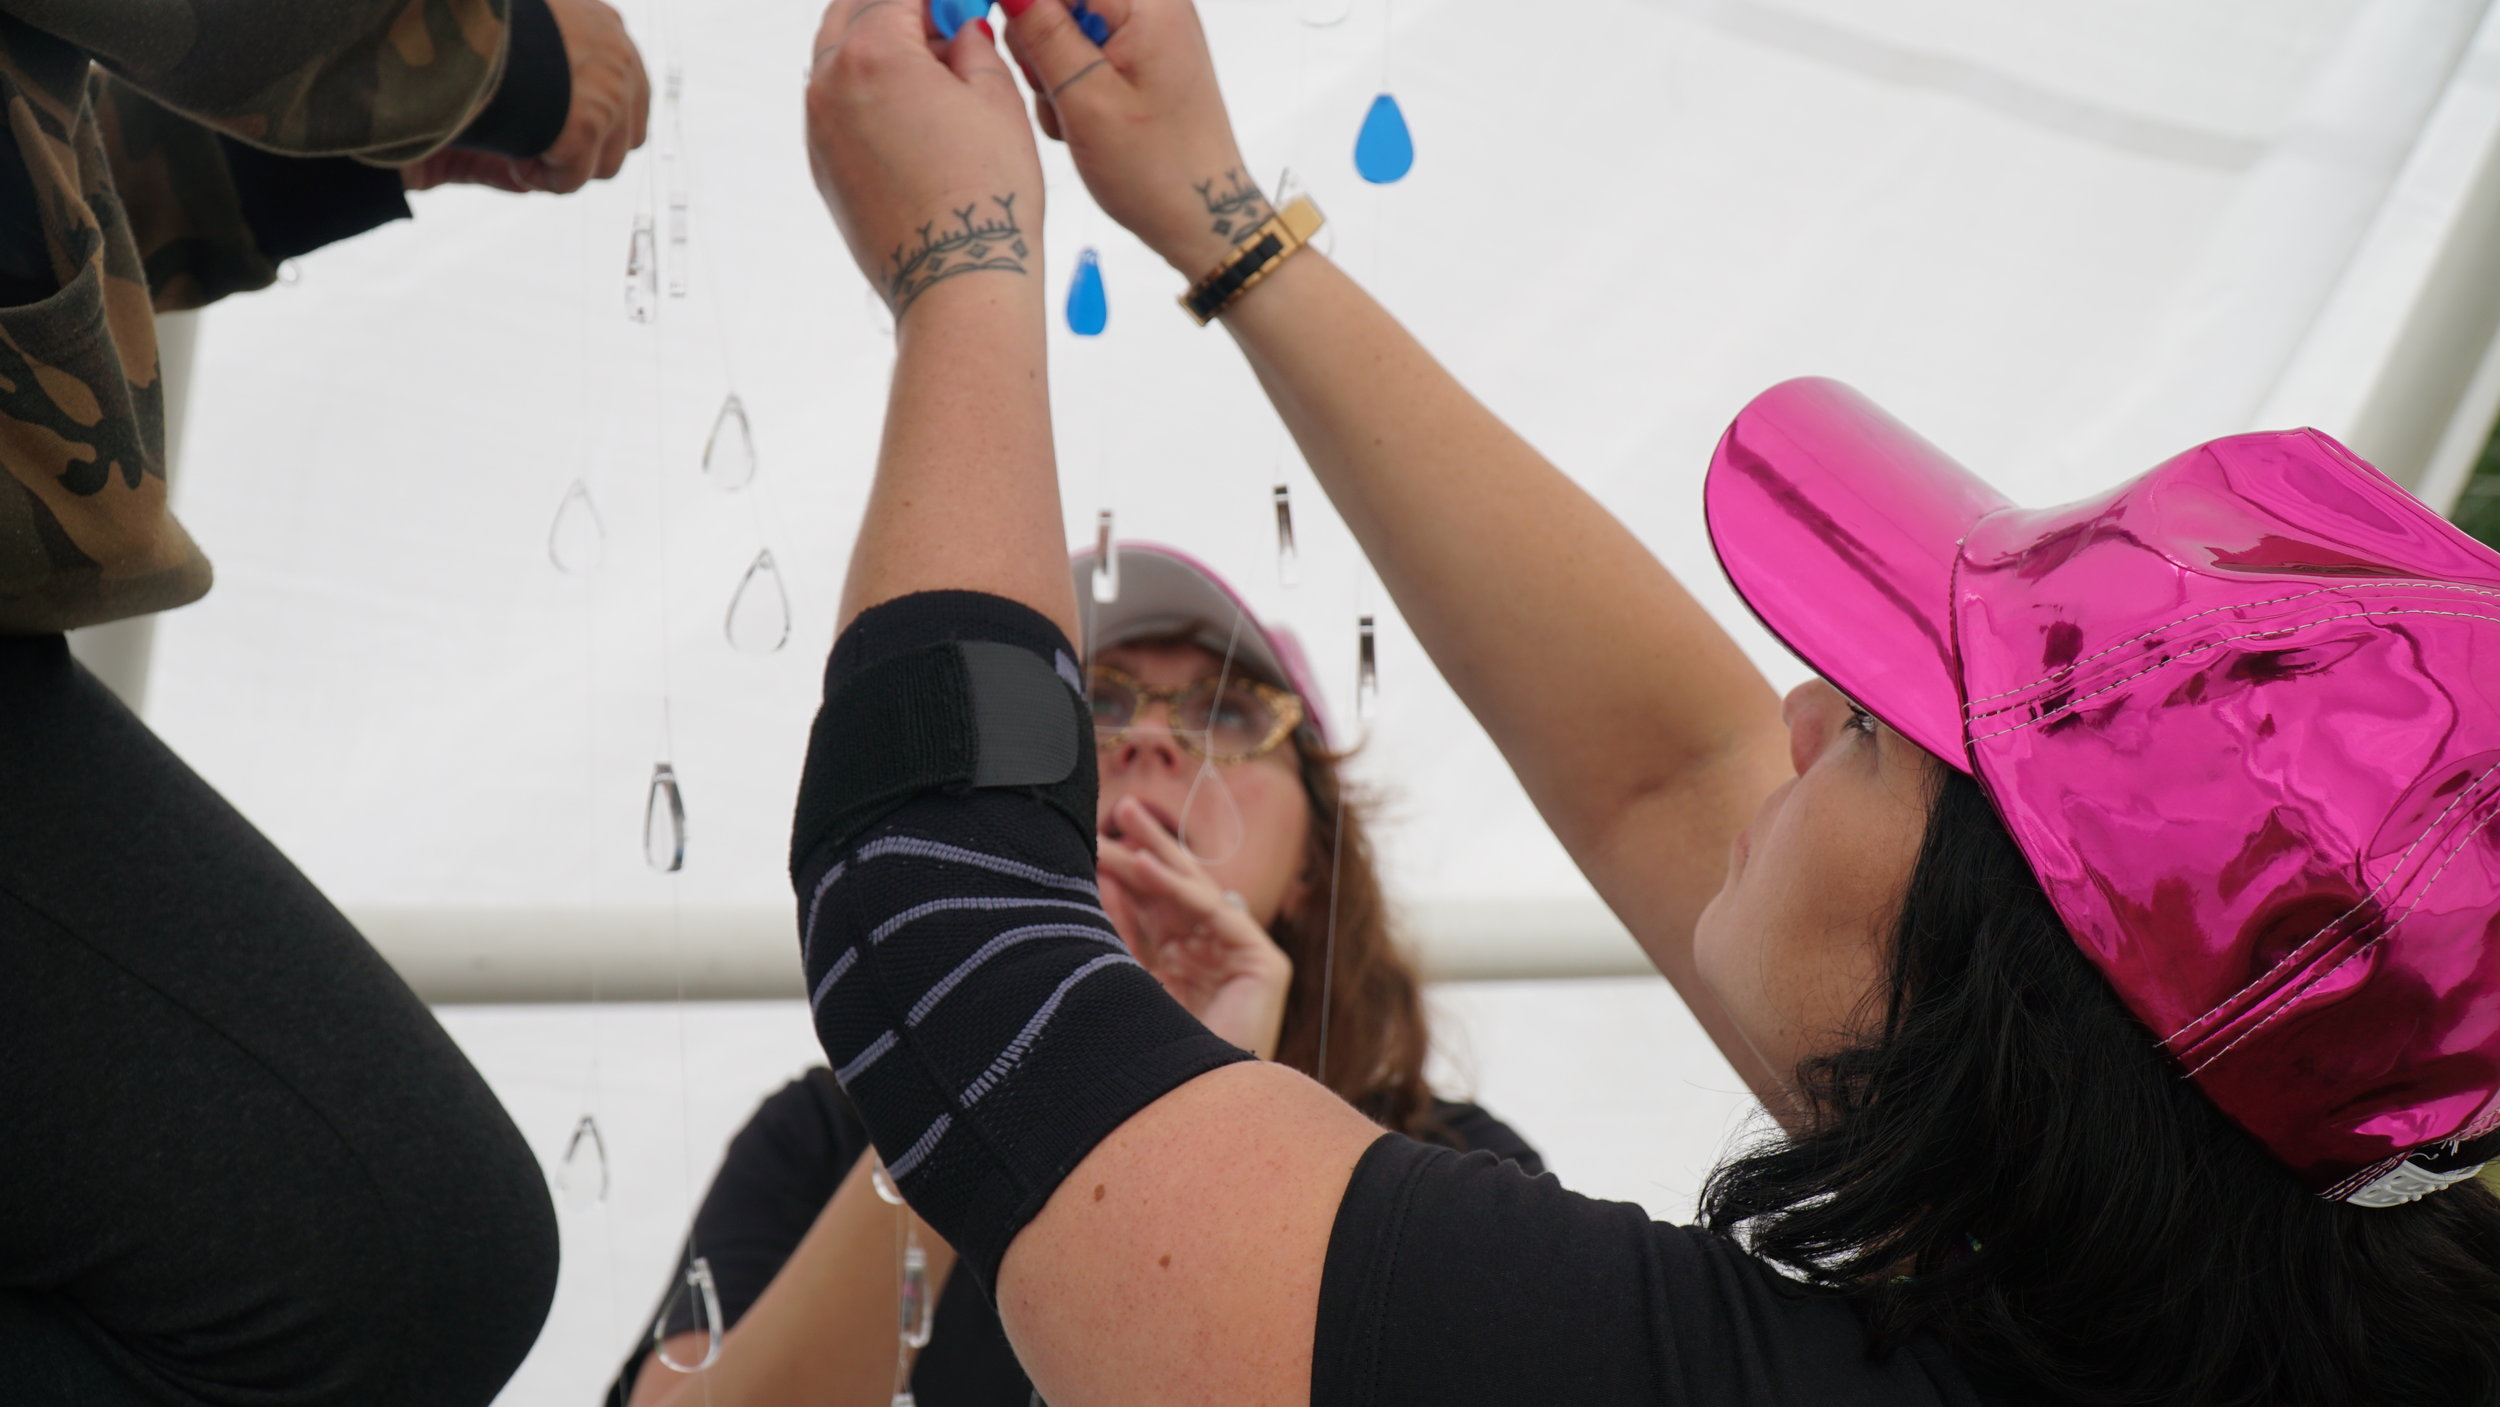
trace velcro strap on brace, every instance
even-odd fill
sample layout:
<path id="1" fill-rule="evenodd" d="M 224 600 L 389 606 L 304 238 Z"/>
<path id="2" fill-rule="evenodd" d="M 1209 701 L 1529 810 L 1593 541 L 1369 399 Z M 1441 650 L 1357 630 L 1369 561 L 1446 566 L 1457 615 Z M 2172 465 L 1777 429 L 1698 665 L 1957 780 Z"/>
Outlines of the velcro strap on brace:
<path id="1" fill-rule="evenodd" d="M 860 664 L 836 658 L 811 738 L 808 783 L 800 796 L 793 834 L 793 869 L 819 848 L 843 846 L 910 799 L 926 792 L 1029 787 L 1090 839 L 1094 831 L 1095 776 L 1092 722 L 1073 661 L 1053 630 L 1036 615 L 1044 636 L 1014 643 L 993 639 L 939 639 Z M 937 599 L 913 596 L 877 609 L 915 623 Z"/>

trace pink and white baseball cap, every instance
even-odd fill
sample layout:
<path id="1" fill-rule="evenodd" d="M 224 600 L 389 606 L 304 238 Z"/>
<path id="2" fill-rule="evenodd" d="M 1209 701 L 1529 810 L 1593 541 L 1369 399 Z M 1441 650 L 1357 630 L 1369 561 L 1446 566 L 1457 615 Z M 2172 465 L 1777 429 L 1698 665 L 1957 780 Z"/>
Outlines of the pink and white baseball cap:
<path id="1" fill-rule="evenodd" d="M 1071 565 L 1085 637 L 1080 646 L 1089 657 L 1100 649 L 1143 639 L 1184 638 L 1233 663 L 1250 677 L 1291 690 L 1302 699 L 1305 723 L 1322 749 L 1330 746 L 1324 706 L 1308 661 L 1297 637 L 1288 627 L 1265 625 L 1231 586 L 1205 564 L 1173 547 L 1124 541 L 1115 546 L 1117 594 L 1108 602 L 1097 600 L 1092 587 L 1098 553 L 1090 548 L 1074 555 Z"/>
<path id="2" fill-rule="evenodd" d="M 2106 494 L 2056 509 L 2021 508 L 1843 384 L 1802 379 L 1774 387 L 1744 408 L 1716 450 L 1705 493 L 1708 528 L 1730 581 L 1767 626 L 1837 687 L 1912 741 L 1980 781 L 2078 944 L 2205 1094 L 2322 1196 L 2372 1206 L 2403 1202 L 2470 1177 L 2500 1129 L 2500 560 L 2330 438 L 2310 430 L 2230 436 L 2185 452 Z"/>

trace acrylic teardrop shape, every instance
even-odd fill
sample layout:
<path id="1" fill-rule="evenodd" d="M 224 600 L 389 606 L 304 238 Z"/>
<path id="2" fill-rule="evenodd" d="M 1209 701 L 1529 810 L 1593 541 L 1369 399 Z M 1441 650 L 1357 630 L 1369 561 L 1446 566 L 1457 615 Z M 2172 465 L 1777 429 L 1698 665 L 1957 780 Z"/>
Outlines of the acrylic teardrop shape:
<path id="1" fill-rule="evenodd" d="M 1280 483 L 1272 490 L 1276 524 L 1279 584 L 1287 589 L 1299 584 L 1299 556 L 1289 486 Z"/>
<path id="2" fill-rule="evenodd" d="M 1353 12 L 1357 0 L 1301 0 L 1299 16 L 1304 25 L 1315 28 L 1329 28 L 1343 23 Z"/>
<path id="3" fill-rule="evenodd" d="M 1188 853 L 1207 866 L 1227 865 L 1242 852 L 1247 836 L 1246 819 L 1239 803 L 1216 764 L 1201 761 L 1181 804 L 1176 838 Z"/>
<path id="4" fill-rule="evenodd" d="M 905 1200 L 892 1178 L 881 1157 L 872 1154 L 871 1174 L 872 1186 L 879 1198 L 888 1204 L 899 1207 L 905 1205 Z"/>
<path id="5" fill-rule="evenodd" d="M 905 1252 L 899 1301 L 900 1337 L 904 1347 L 915 1350 L 927 1347 L 933 1332 L 933 1307 L 930 1292 L 927 1253 L 918 1241 L 916 1231 L 911 1233 Z"/>
<path id="6" fill-rule="evenodd" d="M 1375 184 L 1391 184 L 1403 179 L 1412 169 L 1415 157 L 1411 133 L 1400 106 L 1392 95 L 1384 93 L 1377 96 L 1367 115 L 1358 138 L 1355 156 L 1358 172 L 1365 180 Z"/>
<path id="7" fill-rule="evenodd" d="M 1097 251 L 1089 247 L 1081 252 L 1067 299 L 1066 314 L 1069 327 L 1078 335 L 1088 337 L 1099 336 L 1105 331 L 1108 321 L 1107 293 Z"/>
<path id="8" fill-rule="evenodd" d="M 690 202 L 682 116 L 683 70 L 672 64 L 666 72 L 663 120 L 667 136 L 662 149 L 668 204 L 668 290 L 671 298 L 684 299 L 689 293 Z"/>
<path id="9" fill-rule="evenodd" d="M 1359 644 L 1356 698 L 1358 719 L 1368 721 L 1376 714 L 1379 687 L 1377 670 L 1376 634 L 1374 616 L 1360 616 L 1358 630 Z"/>
<path id="10" fill-rule="evenodd" d="M 609 1166 L 603 1137 L 594 1116 L 584 1113 L 572 1130 L 555 1178 L 556 1187 L 562 1201 L 573 1206 L 600 1206 L 606 1203 L 610 1188 Z"/>
<path id="11" fill-rule="evenodd" d="M 674 873 L 683 869 L 685 854 L 685 815 L 680 787 L 670 763 L 655 764 L 647 795 L 644 839 L 646 859 L 652 869 L 662 873 Z"/>
<path id="12" fill-rule="evenodd" d="M 721 1308 L 715 1278 L 706 1258 L 698 1257 L 692 1259 L 662 1307 L 653 1327 L 654 1356 L 665 1366 L 680 1373 L 691 1374 L 707 1370 L 719 1357 L 723 1333 Z M 680 1339 L 695 1335 L 700 1356 L 689 1360 Z M 670 1326 L 682 1313 L 689 1326 L 672 1334 Z"/>
<path id="13" fill-rule="evenodd" d="M 584 482 L 577 479 L 569 487 L 561 501 L 549 533 L 548 551 L 551 562 L 558 569 L 572 575 L 585 575 L 597 569 L 604 558 L 605 535 L 603 522 Z"/>
<path id="14" fill-rule="evenodd" d="M 1099 510 L 1097 522 L 1097 536 L 1092 583 L 1093 599 L 1100 604 L 1108 604 L 1118 600 L 1120 592 L 1120 557 L 1115 538 L 1115 519 L 1112 509 Z"/>
<path id="15" fill-rule="evenodd" d="M 715 486 L 727 491 L 738 491 L 753 481 L 758 467 L 750 420 L 741 398 L 733 392 L 723 402 L 705 445 L 702 462 L 703 471 Z"/>
<path id="16" fill-rule="evenodd" d="M 778 652 L 790 638 L 791 612 L 786 588 L 770 550 L 760 550 L 741 580 L 725 616 L 725 633 L 731 646 L 743 653 L 762 655 Z"/>
<path id="17" fill-rule="evenodd" d="M 657 311 L 659 295 L 657 242 L 653 216 L 646 212 L 637 215 L 629 250 L 629 260 L 624 291 L 626 312 L 630 321 L 647 324 L 653 321 Z"/>

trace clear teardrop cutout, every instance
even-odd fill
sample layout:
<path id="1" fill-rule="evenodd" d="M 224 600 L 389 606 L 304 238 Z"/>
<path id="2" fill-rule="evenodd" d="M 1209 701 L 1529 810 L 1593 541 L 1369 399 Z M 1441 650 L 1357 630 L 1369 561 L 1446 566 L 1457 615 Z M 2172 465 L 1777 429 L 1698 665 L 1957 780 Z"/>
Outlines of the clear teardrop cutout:
<path id="1" fill-rule="evenodd" d="M 665 1366 L 680 1373 L 691 1374 L 707 1370 L 719 1357 L 723 1333 L 721 1309 L 715 1277 L 705 1257 L 693 1257 L 662 1307 L 653 1329 L 654 1356 Z M 681 1318 L 688 1325 L 672 1334 L 670 1325 Z M 690 1357 L 684 1339 L 693 1338 L 696 1355 Z"/>
<path id="2" fill-rule="evenodd" d="M 914 1229 L 909 1232 L 903 1262 L 899 1303 L 900 1335 L 902 1344 L 908 1349 L 916 1350 L 927 1347 L 933 1332 L 933 1306 L 930 1293 L 928 1259 Z"/>
<path id="3" fill-rule="evenodd" d="M 1299 557 L 1289 486 L 1278 483 L 1272 492 L 1276 524 L 1279 584 L 1291 589 L 1299 583 Z"/>
<path id="4" fill-rule="evenodd" d="M 906 1205 L 905 1200 L 892 1178 L 881 1157 L 872 1153 L 871 1176 L 873 1188 L 880 1199 L 890 1205 L 899 1207 Z"/>
<path id="5" fill-rule="evenodd" d="M 659 297 L 658 251 L 653 216 L 646 211 L 637 215 L 631 239 L 624 291 L 626 314 L 631 322 L 647 324 L 655 320 Z"/>
<path id="6" fill-rule="evenodd" d="M 1377 668 L 1376 633 L 1374 616 L 1366 615 L 1359 618 L 1358 632 L 1359 638 L 1358 669 L 1356 696 L 1358 718 L 1367 722 L 1376 715 L 1379 686 Z"/>
<path id="7" fill-rule="evenodd" d="M 685 813 L 679 784 L 671 764 L 663 762 L 655 765 L 647 793 L 644 844 L 646 859 L 652 869 L 662 873 L 674 873 L 683 869 L 685 854 Z"/>
<path id="8" fill-rule="evenodd" d="M 670 297 L 681 299 L 689 295 L 690 200 L 682 112 L 683 70 L 673 63 L 665 73 L 664 119 L 667 136 L 662 153 L 668 202 L 668 280 Z"/>
<path id="9" fill-rule="evenodd" d="M 770 550 L 760 550 L 740 581 L 725 617 L 725 633 L 731 646 L 743 653 L 762 655 L 776 653 L 787 643 L 791 628 L 791 613 L 787 590 Z"/>
<path id="10" fill-rule="evenodd" d="M 593 1115 L 583 1114 L 571 1132 L 555 1180 L 560 1199 L 568 1205 L 579 1207 L 602 1206 L 607 1202 L 610 1189 L 610 1170 L 603 1136 Z"/>
<path id="11" fill-rule="evenodd" d="M 1120 593 L 1119 554 L 1115 538 L 1115 518 L 1112 509 L 1103 509 L 1098 512 L 1096 545 L 1092 582 L 1092 592 L 1096 603 L 1107 604 L 1117 601 Z"/>
<path id="12" fill-rule="evenodd" d="M 577 479 L 568 488 L 560 503 L 549 532 L 548 551 L 553 566 L 568 574 L 585 575 L 597 569 L 604 558 L 605 535 L 603 522 L 584 481 Z"/>
<path id="13" fill-rule="evenodd" d="M 750 419 L 740 396 L 733 392 L 725 398 L 706 442 L 702 460 L 703 471 L 715 486 L 725 491 L 736 491 L 745 487 L 755 479 L 758 466 Z"/>

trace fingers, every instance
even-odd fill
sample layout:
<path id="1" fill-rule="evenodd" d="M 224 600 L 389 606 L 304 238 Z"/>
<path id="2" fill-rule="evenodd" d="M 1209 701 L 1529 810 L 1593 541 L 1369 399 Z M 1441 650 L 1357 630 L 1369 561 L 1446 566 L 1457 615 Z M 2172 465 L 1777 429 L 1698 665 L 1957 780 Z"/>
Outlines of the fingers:
<path id="1" fill-rule="evenodd" d="M 1088 38 L 1061 0 L 1030 0 L 1019 10 L 1010 6 L 1009 47 L 1039 81 L 1039 90 L 1054 104 L 1091 101 L 1089 90 L 1097 91 L 1125 80 L 1110 66 L 1104 52 Z"/>
<path id="2" fill-rule="evenodd" d="M 1114 36 L 1126 25 L 1132 14 L 1134 0 L 1085 0 L 1086 8 L 1101 18 Z M 1108 47 L 1108 41 L 1103 47 Z"/>
<path id="3" fill-rule="evenodd" d="M 481 185 L 510 193 L 525 194 L 537 189 L 527 178 L 522 163 L 487 153 L 452 150 L 443 150 L 402 169 L 404 187 L 411 192 L 422 192 L 453 183 Z"/>
<path id="4" fill-rule="evenodd" d="M 1012 97 L 1016 93 L 1015 82 L 997 48 L 994 33 L 988 21 L 982 20 L 963 26 L 952 41 L 944 45 L 944 56 L 950 70 L 966 83 L 996 81 L 1005 83 L 1004 92 Z"/>
<path id="5" fill-rule="evenodd" d="M 637 48 L 628 40 L 626 44 L 627 57 L 631 67 L 632 93 L 630 108 L 630 135 L 626 145 L 626 151 L 639 149 L 647 142 L 652 101 L 652 87 L 648 71 Z"/>
<path id="6" fill-rule="evenodd" d="M 820 67 L 847 43 L 867 35 L 887 40 L 907 40 L 925 49 L 928 30 L 924 4 L 893 0 L 835 0 L 827 8 L 821 21 L 815 45 L 815 66 Z"/>
<path id="7" fill-rule="evenodd" d="M 1203 865 L 1152 812 L 1133 798 L 1124 798 L 1116 808 L 1126 831 L 1144 841 L 1144 848 L 1166 865 L 1180 873 L 1198 875 L 1203 873 Z"/>

